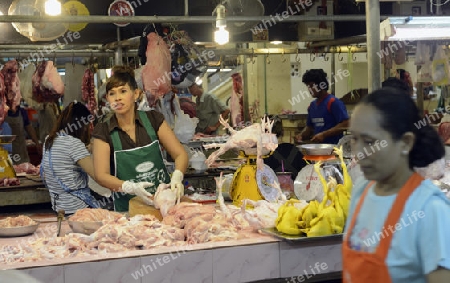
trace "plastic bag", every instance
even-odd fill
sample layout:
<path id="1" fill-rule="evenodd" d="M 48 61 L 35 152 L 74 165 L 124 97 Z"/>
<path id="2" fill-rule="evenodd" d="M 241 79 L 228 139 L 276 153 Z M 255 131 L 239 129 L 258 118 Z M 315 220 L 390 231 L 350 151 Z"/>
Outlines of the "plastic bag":
<path id="1" fill-rule="evenodd" d="M 188 143 L 193 137 L 195 133 L 195 130 L 199 121 L 197 117 L 192 118 L 187 114 L 186 114 L 181 110 L 178 97 L 175 95 L 174 103 L 174 107 L 175 113 L 176 118 L 174 122 L 174 132 L 177 137 L 181 143 Z"/>
<path id="2" fill-rule="evenodd" d="M 418 42 L 417 45 L 415 60 L 415 65 L 423 65 L 428 63 L 429 65 L 430 61 L 431 53 L 430 47 L 427 43 L 423 42 Z"/>
<path id="3" fill-rule="evenodd" d="M 432 74 L 432 65 L 430 61 L 428 61 L 423 64 L 418 72 L 417 77 L 417 82 L 429 82 L 433 81 Z"/>
<path id="4" fill-rule="evenodd" d="M 207 169 L 207 166 L 205 162 L 206 158 L 205 154 L 203 152 L 195 150 L 192 155 L 192 156 L 189 161 L 192 168 L 198 171 L 202 171 Z"/>
<path id="5" fill-rule="evenodd" d="M 432 74 L 433 82 L 438 85 L 444 85 L 448 84 L 449 78 L 449 68 L 448 59 L 442 46 L 438 46 L 432 62 Z"/>

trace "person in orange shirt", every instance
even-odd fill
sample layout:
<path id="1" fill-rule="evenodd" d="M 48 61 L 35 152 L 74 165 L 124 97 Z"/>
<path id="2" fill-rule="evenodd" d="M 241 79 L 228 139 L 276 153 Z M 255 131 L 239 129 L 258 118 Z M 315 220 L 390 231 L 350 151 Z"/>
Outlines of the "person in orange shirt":
<path id="1" fill-rule="evenodd" d="M 419 174 L 414 172 L 413 167 L 424 167 L 445 155 L 444 146 L 437 133 L 430 125 L 419 127 L 417 122 L 422 119 L 416 105 L 407 92 L 397 88 L 386 87 L 373 92 L 363 99 L 354 110 L 350 124 L 353 153 L 359 158 L 358 162 L 365 178 L 353 186 L 343 245 L 343 282 L 398 283 L 433 283 L 450 282 L 450 243 L 448 239 L 450 232 L 450 201 L 439 188 L 429 180 L 424 180 Z"/>

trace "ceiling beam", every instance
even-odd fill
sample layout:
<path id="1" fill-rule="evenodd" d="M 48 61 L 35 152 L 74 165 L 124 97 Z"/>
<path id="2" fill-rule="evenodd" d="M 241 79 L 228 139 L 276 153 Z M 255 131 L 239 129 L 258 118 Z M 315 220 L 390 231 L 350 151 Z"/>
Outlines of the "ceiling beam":
<path id="1" fill-rule="evenodd" d="M 101 15 L 79 16 L 44 16 L 22 15 L 0 15 L 0 22 L 29 23 L 36 23 L 40 22 L 51 23 L 92 23 L 105 24 L 118 22 L 125 23 L 139 23 L 143 24 L 152 23 L 195 23 L 199 24 L 208 23 L 212 23 L 216 21 L 216 17 L 212 16 L 105 16 Z M 339 22 L 340 21 L 358 21 L 363 22 L 366 20 L 365 15 L 331 15 L 327 16 L 291 16 L 279 19 L 273 16 L 248 16 L 244 17 L 240 16 L 227 17 L 226 22 L 240 22 L 244 21 L 249 22 L 256 22 L 254 23 L 265 21 L 267 25 L 271 26 L 279 22 L 306 22 L 329 21 Z M 388 18 L 388 16 L 380 16 L 381 20 Z"/>

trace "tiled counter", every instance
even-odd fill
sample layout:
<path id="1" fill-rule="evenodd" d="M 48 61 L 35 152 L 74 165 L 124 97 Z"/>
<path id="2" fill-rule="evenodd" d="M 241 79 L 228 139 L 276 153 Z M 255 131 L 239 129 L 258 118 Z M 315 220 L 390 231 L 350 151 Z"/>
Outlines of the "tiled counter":
<path id="1" fill-rule="evenodd" d="M 226 283 L 249 282 L 257 280 L 294 277 L 299 278 L 316 273 L 329 273 L 341 270 L 341 240 L 337 238 L 327 241 L 299 242 L 292 244 L 277 239 L 270 236 L 254 233 L 249 238 L 233 241 L 199 244 L 182 247 L 160 247 L 148 250 L 130 251 L 122 253 L 112 253 L 87 257 L 75 257 L 48 261 L 24 263 L 2 266 L 1 269 L 18 269 L 45 283 L 112 283 L 127 282 L 184 283 L 211 282 Z M 40 225 L 38 232 L 42 235 L 53 234 L 50 224 Z M 26 237 L 11 239 L 0 239 L 0 245 L 26 240 Z M 63 227 L 66 232 L 69 227 Z M 302 282 L 298 278 L 296 282 Z"/>

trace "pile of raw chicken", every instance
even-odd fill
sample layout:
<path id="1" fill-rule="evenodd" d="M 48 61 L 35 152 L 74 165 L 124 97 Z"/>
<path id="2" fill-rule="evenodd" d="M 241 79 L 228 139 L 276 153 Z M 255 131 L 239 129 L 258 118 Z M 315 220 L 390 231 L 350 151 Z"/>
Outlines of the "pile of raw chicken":
<path id="1" fill-rule="evenodd" d="M 316 200 L 310 202 L 302 210 L 293 205 L 294 201 L 289 201 L 282 205 L 278 211 L 278 216 L 276 220 L 276 229 L 283 233 L 291 235 L 300 235 L 305 234 L 309 237 L 322 236 L 342 233 L 347 216 L 350 203 L 352 185 L 352 181 L 348 173 L 347 168 L 343 159 L 343 153 L 342 148 L 335 148 L 335 153 L 339 156 L 343 170 L 344 183 L 339 185 L 333 177 L 330 177 L 328 184 L 320 171 L 321 162 L 315 163 L 314 168 L 320 179 L 324 190 L 324 197 L 320 203 Z"/>
<path id="2" fill-rule="evenodd" d="M 5 228 L 20 227 L 29 226 L 37 224 L 38 223 L 29 217 L 24 215 L 19 215 L 21 216 L 13 217 L 8 217 L 4 219 L 0 220 L 0 228 Z"/>

